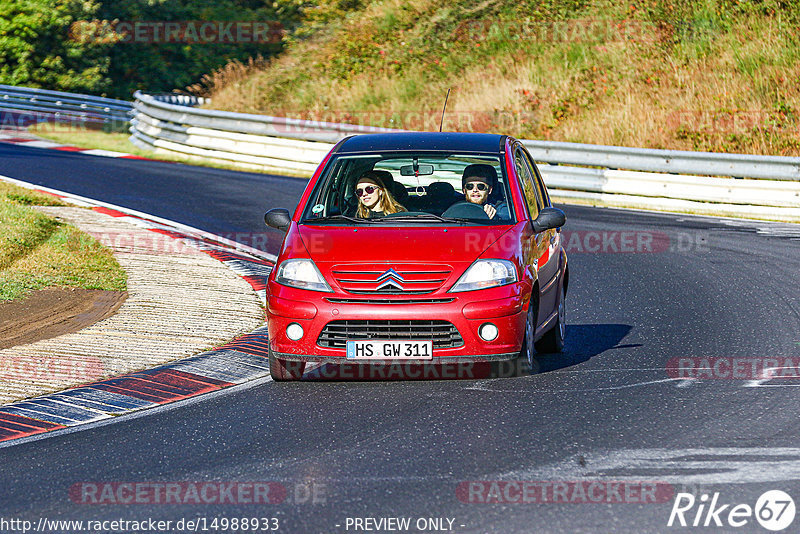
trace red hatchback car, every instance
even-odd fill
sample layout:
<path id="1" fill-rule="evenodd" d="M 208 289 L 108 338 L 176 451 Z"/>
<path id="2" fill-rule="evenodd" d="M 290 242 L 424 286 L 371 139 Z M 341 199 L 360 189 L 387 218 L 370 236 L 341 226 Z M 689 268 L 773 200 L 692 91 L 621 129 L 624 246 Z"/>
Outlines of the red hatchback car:
<path id="1" fill-rule="evenodd" d="M 286 209 L 272 209 L 264 216 L 267 225 L 287 232 L 267 286 L 270 372 L 275 380 L 296 380 L 302 376 L 306 362 L 359 363 L 416 362 L 428 364 L 526 359 L 533 366 L 536 352 L 561 352 L 565 336 L 565 299 L 570 275 L 560 233 L 566 219 L 563 212 L 553 207 L 536 165 L 519 140 L 503 135 L 460 133 L 396 133 L 352 136 L 339 142 L 323 161 L 308 184 L 292 217 Z"/>

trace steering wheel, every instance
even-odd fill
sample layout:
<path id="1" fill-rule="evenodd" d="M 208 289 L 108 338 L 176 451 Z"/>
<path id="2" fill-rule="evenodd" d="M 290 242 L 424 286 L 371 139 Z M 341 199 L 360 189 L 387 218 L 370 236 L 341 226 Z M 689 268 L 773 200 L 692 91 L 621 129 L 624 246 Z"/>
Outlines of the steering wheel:
<path id="1" fill-rule="evenodd" d="M 489 219 L 489 217 L 484 210 L 483 206 L 465 201 L 462 201 L 450 206 L 442 215 L 442 217 L 455 218 L 480 219 Z"/>

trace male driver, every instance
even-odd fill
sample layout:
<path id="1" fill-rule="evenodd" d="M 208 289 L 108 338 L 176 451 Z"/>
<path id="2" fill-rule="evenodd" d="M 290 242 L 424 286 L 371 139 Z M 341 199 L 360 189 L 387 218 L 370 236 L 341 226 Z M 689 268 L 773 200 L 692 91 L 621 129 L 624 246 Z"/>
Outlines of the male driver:
<path id="1" fill-rule="evenodd" d="M 462 188 L 467 202 L 481 205 L 490 219 L 494 218 L 497 213 L 497 208 L 487 202 L 497 181 L 497 173 L 493 166 L 486 164 L 471 164 L 464 169 L 462 176 Z"/>

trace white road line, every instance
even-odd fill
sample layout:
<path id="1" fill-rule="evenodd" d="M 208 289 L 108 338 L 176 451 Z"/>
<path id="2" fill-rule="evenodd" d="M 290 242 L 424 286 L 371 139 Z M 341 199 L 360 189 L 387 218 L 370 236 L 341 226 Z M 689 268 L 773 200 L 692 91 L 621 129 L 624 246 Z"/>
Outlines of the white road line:
<path id="1" fill-rule="evenodd" d="M 603 479 L 623 481 L 633 481 L 650 480 L 675 484 L 700 484 L 704 485 L 779 482 L 791 480 L 800 480 L 800 448 L 787 447 L 742 448 L 730 447 L 700 447 L 679 449 L 621 449 L 583 454 L 585 461 L 579 462 L 577 458 L 571 458 L 545 466 L 501 474 L 500 479 L 529 480 L 562 480 Z"/>
<path id="2" fill-rule="evenodd" d="M 33 140 L 29 141 L 26 141 L 15 143 L 21 146 L 40 148 L 53 148 L 63 146 L 65 146 L 58 143 L 48 141 Z"/>

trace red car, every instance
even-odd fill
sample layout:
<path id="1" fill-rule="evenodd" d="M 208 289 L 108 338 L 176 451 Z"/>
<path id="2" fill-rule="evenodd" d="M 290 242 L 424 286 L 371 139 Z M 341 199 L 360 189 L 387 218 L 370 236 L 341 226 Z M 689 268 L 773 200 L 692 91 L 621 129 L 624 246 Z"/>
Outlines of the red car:
<path id="1" fill-rule="evenodd" d="M 270 371 L 274 380 L 296 380 L 302 376 L 306 362 L 360 363 L 414 362 L 429 363 L 494 361 L 524 358 L 531 366 L 536 352 L 561 352 L 565 336 L 565 297 L 570 276 L 560 231 L 566 220 L 564 213 L 552 206 L 540 173 L 523 145 L 511 136 L 464 133 L 394 133 L 352 136 L 339 142 L 323 161 L 308 184 L 292 217 L 286 209 L 272 209 L 264 216 L 267 225 L 287 232 L 267 286 Z"/>

